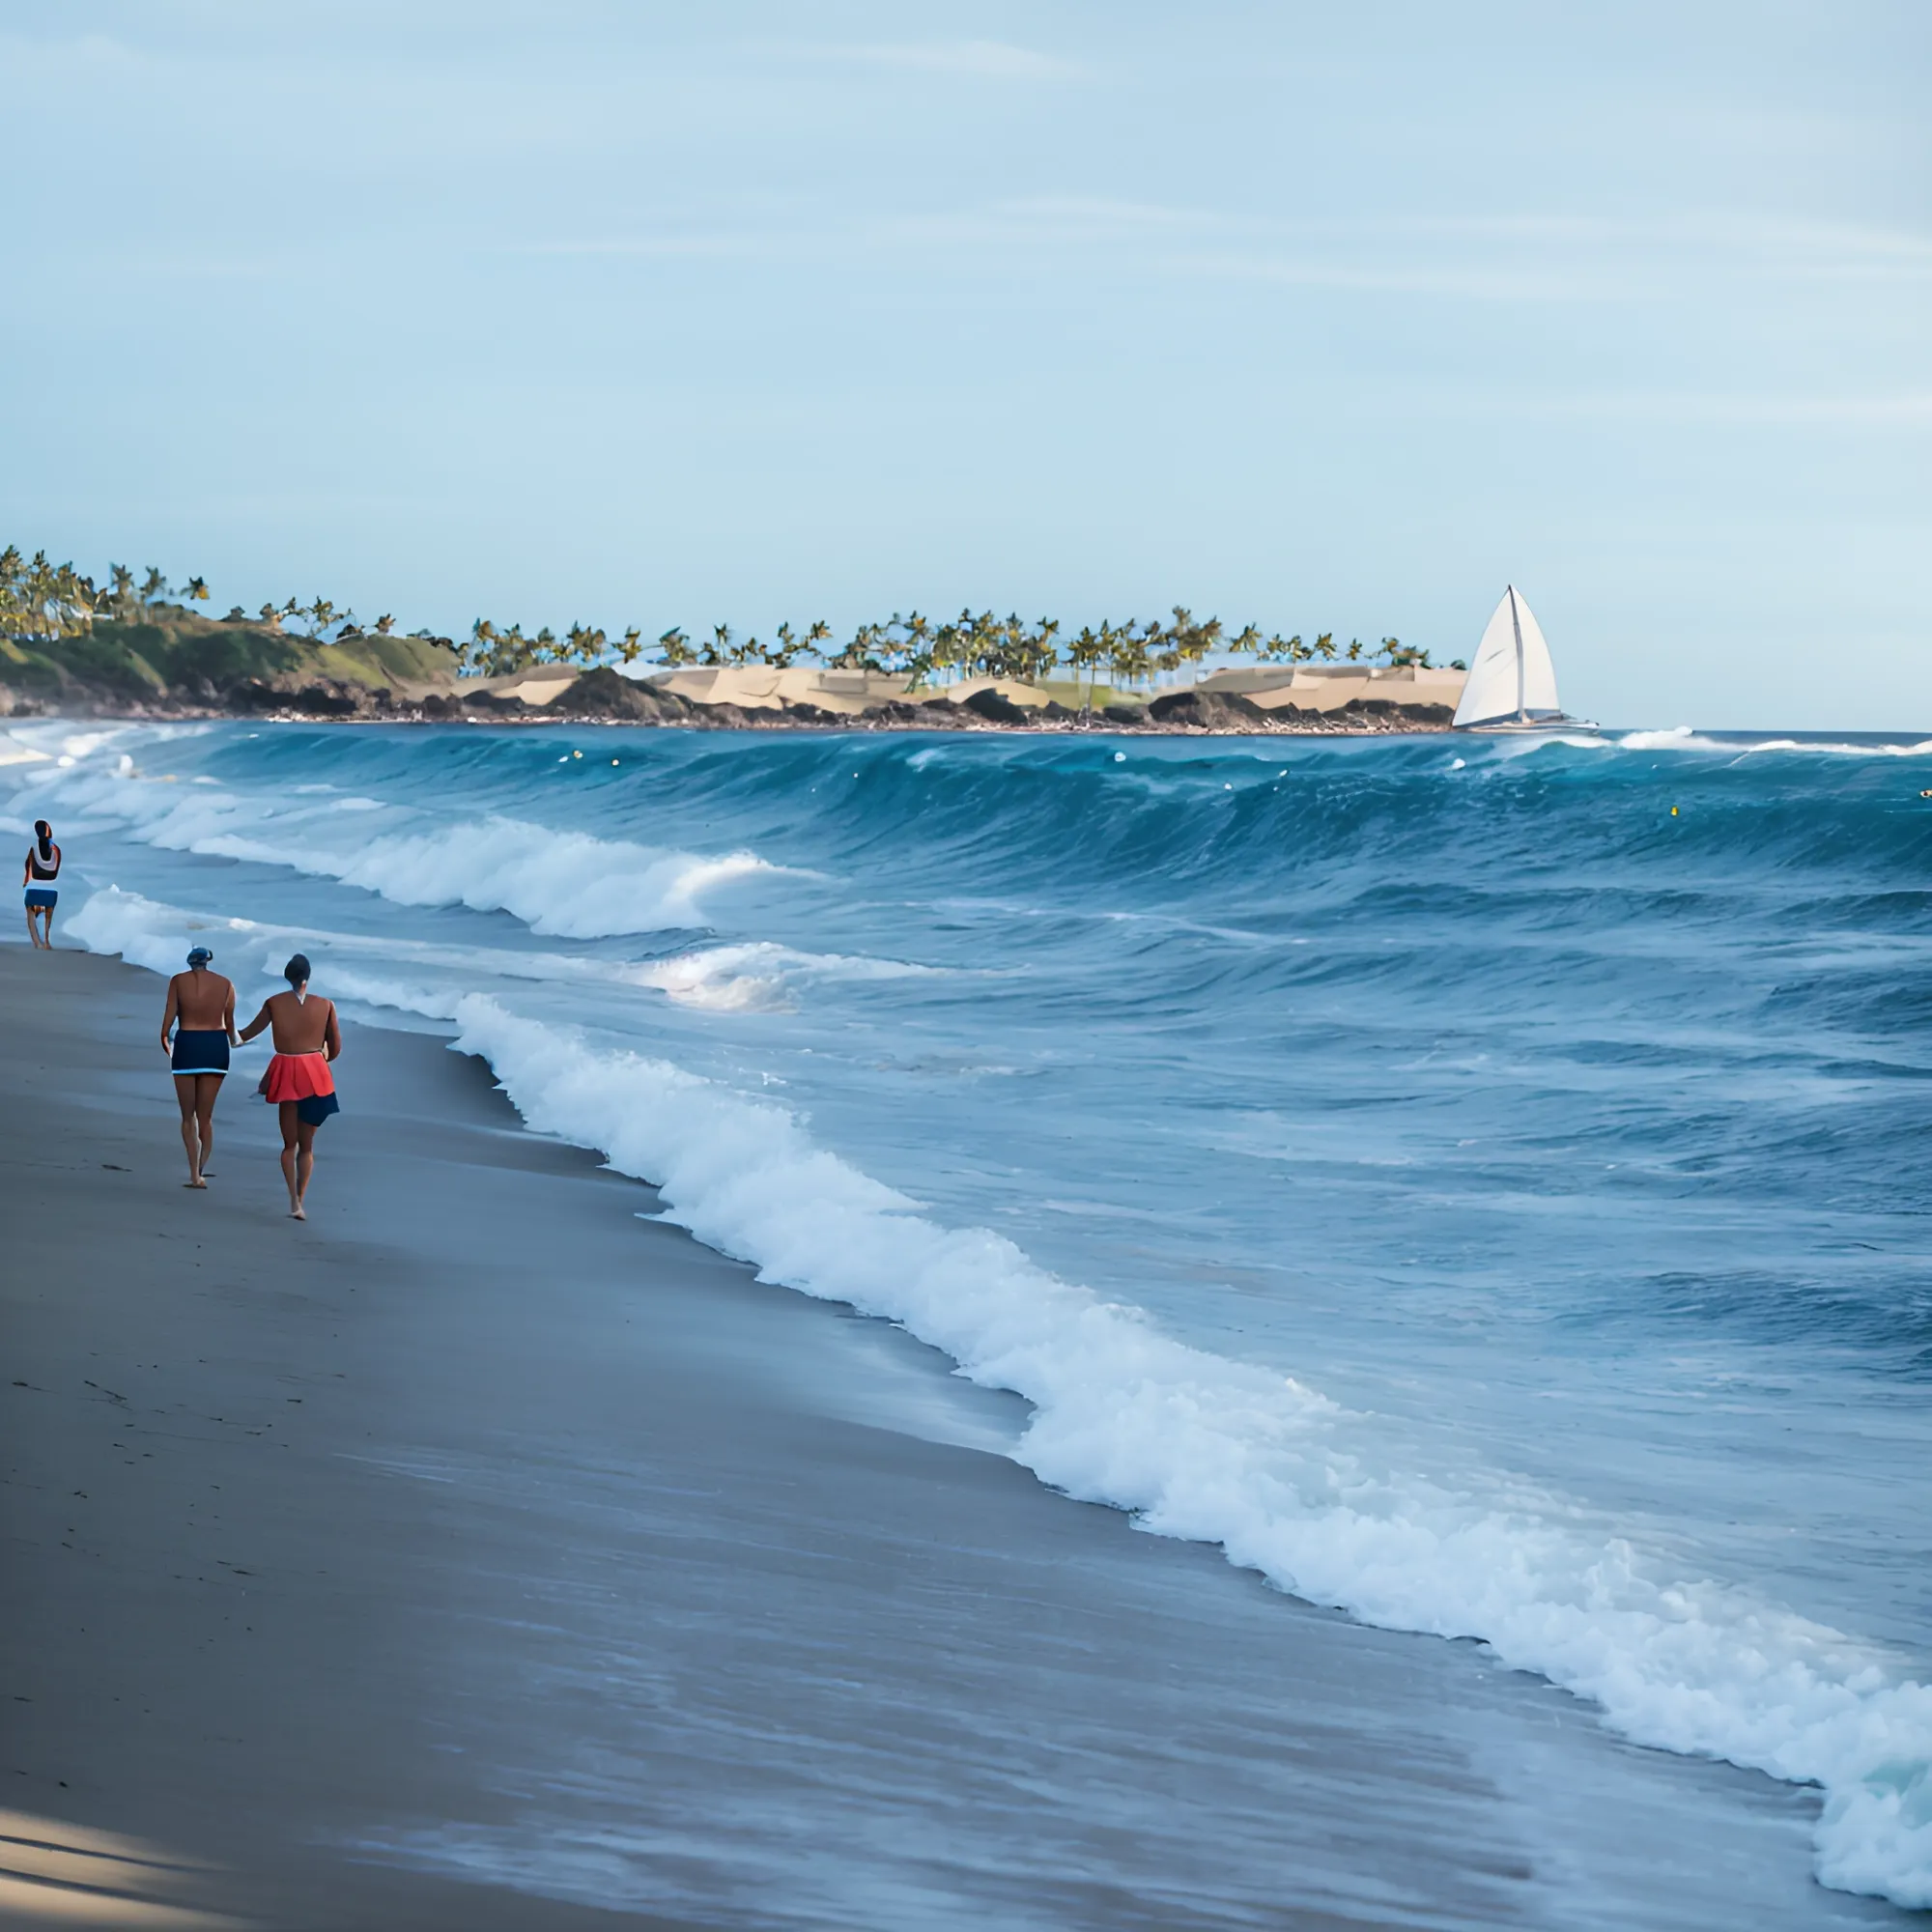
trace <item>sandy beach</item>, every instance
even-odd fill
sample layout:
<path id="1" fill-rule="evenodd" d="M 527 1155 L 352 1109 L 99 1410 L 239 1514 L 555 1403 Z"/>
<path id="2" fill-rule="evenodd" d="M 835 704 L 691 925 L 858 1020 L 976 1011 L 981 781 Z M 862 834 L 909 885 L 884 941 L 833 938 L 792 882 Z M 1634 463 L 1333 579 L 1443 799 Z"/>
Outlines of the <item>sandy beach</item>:
<path id="1" fill-rule="evenodd" d="M 942 1357 L 884 1324 L 793 1295 L 648 1217 L 653 1192 L 523 1128 L 481 1066 L 429 1037 L 352 1027 L 340 1071 L 346 1113 L 325 1130 L 307 1225 L 284 1218 L 268 1110 L 247 1099 L 260 1056 L 242 1054 L 220 1107 L 212 1189 L 185 1192 L 152 976 L 107 957 L 0 948 L 6 1269 L 4 1662 L 8 1788 L 0 1919 L 15 1925 L 1204 1927 L 1868 1925 L 1900 1921 L 1888 1907 L 1817 1889 L 1805 1874 L 1813 1795 L 1711 1764 L 1634 1750 L 1548 1685 L 1497 1669 L 1479 1648 L 1368 1630 L 1283 1596 L 1208 1549 L 1137 1534 L 1125 1516 L 1056 1497 L 1001 1453 L 1026 1423 L 1022 1404 L 959 1383 Z"/>

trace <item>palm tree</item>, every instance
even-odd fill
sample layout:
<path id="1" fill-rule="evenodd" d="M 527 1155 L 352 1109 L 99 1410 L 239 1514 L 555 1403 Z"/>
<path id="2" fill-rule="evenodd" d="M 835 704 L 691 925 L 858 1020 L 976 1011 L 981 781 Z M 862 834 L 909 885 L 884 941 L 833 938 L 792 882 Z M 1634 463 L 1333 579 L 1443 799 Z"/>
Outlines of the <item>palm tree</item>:
<path id="1" fill-rule="evenodd" d="M 1111 639 L 1108 659 L 1111 682 L 1137 685 L 1148 676 L 1150 668 L 1147 639 L 1138 634 L 1136 620 L 1130 619 Z"/>
<path id="2" fill-rule="evenodd" d="M 1077 677 L 1083 671 L 1087 673 L 1088 687 L 1083 708 L 1088 713 L 1092 712 L 1097 668 L 1105 653 L 1105 646 L 1099 637 L 1088 625 L 1067 645 L 1066 657 Z"/>
<path id="3" fill-rule="evenodd" d="M 609 640 L 601 628 L 588 627 L 573 622 L 566 635 L 564 644 L 555 654 L 560 660 L 581 663 L 587 667 L 594 666 L 604 654 Z"/>
<path id="4" fill-rule="evenodd" d="M 373 628 L 378 636 L 386 637 L 392 635 L 395 619 L 391 613 L 384 613 L 376 619 Z"/>
<path id="5" fill-rule="evenodd" d="M 876 624 L 861 624 L 852 639 L 829 663 L 836 668 L 874 671 L 882 668 L 877 654 L 883 634 L 883 627 Z"/>
<path id="6" fill-rule="evenodd" d="M 1318 636 L 1312 648 L 1315 654 L 1326 662 L 1332 662 L 1337 654 L 1337 648 L 1332 634 L 1323 633 Z"/>
<path id="7" fill-rule="evenodd" d="M 207 602 L 210 594 L 205 580 L 197 575 L 189 579 L 183 593 L 187 600 Z"/>
<path id="8" fill-rule="evenodd" d="M 674 627 L 660 636 L 658 640 L 664 663 L 668 667 L 675 668 L 696 663 L 697 655 L 694 650 L 687 636 L 678 628 Z"/>
<path id="9" fill-rule="evenodd" d="M 469 639 L 459 648 L 460 675 L 488 675 L 486 668 L 490 654 L 494 651 L 497 634 L 495 625 L 487 618 L 479 617 L 472 622 Z"/>
<path id="10" fill-rule="evenodd" d="M 149 566 L 139 593 L 142 603 L 151 607 L 164 601 L 170 595 L 170 586 L 158 567 Z"/>

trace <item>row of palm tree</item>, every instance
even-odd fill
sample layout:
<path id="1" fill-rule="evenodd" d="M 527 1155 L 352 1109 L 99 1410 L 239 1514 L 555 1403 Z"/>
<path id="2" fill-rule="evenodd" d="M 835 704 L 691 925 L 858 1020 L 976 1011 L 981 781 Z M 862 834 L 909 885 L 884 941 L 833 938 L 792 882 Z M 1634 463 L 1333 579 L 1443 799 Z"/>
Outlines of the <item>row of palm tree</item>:
<path id="1" fill-rule="evenodd" d="M 140 578 L 128 566 L 110 562 L 106 581 L 99 584 L 70 563 L 53 564 L 43 550 L 27 559 L 15 545 L 0 551 L 0 636 L 25 642 L 50 643 L 90 631 L 97 621 L 134 623 L 184 611 L 190 603 L 206 603 L 211 595 L 205 579 L 195 575 L 180 585 L 171 584 L 159 567 L 150 566 Z M 238 606 L 228 611 L 228 622 L 257 623 L 277 633 L 296 625 L 311 641 L 335 640 L 371 634 L 387 637 L 394 633 L 396 618 L 385 612 L 364 628 L 353 611 L 318 594 L 306 604 L 293 595 L 282 605 L 265 604 L 253 619 Z M 420 630 L 414 636 L 429 639 L 434 634 Z"/>
<path id="2" fill-rule="evenodd" d="M 961 677 L 994 677 L 1037 684 L 1063 664 L 1093 690 L 1103 668 L 1110 684 L 1135 686 L 1177 673 L 1215 654 L 1287 664 L 1338 661 L 1428 667 L 1429 654 L 1390 637 L 1372 646 L 1357 639 L 1341 647 L 1332 633 L 1319 634 L 1313 640 L 1264 633 L 1252 624 L 1231 637 L 1218 617 L 1198 621 L 1185 607 L 1175 607 L 1168 620 L 1101 622 L 1064 639 L 1060 620 L 964 610 L 953 620 L 937 622 L 917 611 L 859 626 L 849 640 L 835 646 L 832 627 L 821 619 L 798 631 L 788 621 L 779 625 L 770 643 L 716 624 L 708 639 L 695 639 L 679 627 L 659 636 L 655 661 L 670 668 L 750 666 L 782 668 L 810 660 L 837 669 L 876 671 L 907 676 L 913 690 Z M 636 663 L 647 648 L 634 626 L 612 646 L 604 632 L 575 624 L 560 638 L 547 627 L 527 638 L 520 625 L 501 626 L 479 617 L 458 654 L 469 674 L 502 675 L 548 664 Z"/>
<path id="3" fill-rule="evenodd" d="M 394 635 L 396 620 L 391 613 L 384 613 L 363 626 L 353 611 L 318 594 L 306 605 L 292 595 L 283 605 L 263 604 L 255 620 L 270 630 L 281 632 L 291 625 L 298 625 L 311 641 L 334 641 L 370 635 L 384 637 Z M 231 620 L 245 621 L 245 614 L 238 606 L 228 613 Z M 425 630 L 411 635 L 429 640 L 434 635 Z"/>
<path id="4" fill-rule="evenodd" d="M 155 615 L 162 608 L 209 598 L 206 581 L 196 576 L 178 588 L 171 586 L 159 569 L 151 566 L 138 585 L 132 571 L 123 565 L 111 564 L 108 582 L 102 586 L 69 563 L 54 564 L 42 550 L 27 559 L 16 546 L 0 551 L 0 636 L 23 643 L 49 644 L 90 631 L 97 620 L 136 621 Z"/>
<path id="5" fill-rule="evenodd" d="M 679 627 L 660 634 L 652 661 L 669 667 L 757 666 L 780 668 L 810 661 L 838 669 L 894 673 L 909 678 L 911 690 L 976 676 L 1037 683 L 1063 665 L 1093 693 L 1103 672 L 1111 685 L 1134 687 L 1176 674 L 1215 655 L 1287 664 L 1347 662 L 1428 667 L 1429 654 L 1390 637 L 1374 646 L 1321 633 L 1311 640 L 1264 633 L 1252 623 L 1231 637 L 1218 617 L 1198 621 L 1185 607 L 1175 607 L 1168 618 L 1084 626 L 1076 636 L 1064 637 L 1061 621 L 968 609 L 938 622 L 917 611 L 860 626 L 842 644 L 823 619 L 799 630 L 781 622 L 769 642 L 716 624 L 708 639 L 695 641 Z M 97 619 L 137 622 L 210 597 L 205 580 L 195 576 L 177 588 L 153 565 L 139 580 L 128 567 L 112 563 L 104 585 L 39 552 L 29 560 L 12 546 L 0 553 L 0 637 L 46 643 L 89 630 Z M 479 617 L 465 641 L 452 647 L 464 675 L 504 675 L 545 665 L 635 665 L 650 648 L 635 625 L 613 639 L 603 629 L 573 622 L 560 637 L 547 626 L 532 633 Z M 294 628 L 316 642 L 394 634 L 396 619 L 386 612 L 363 626 L 352 610 L 319 594 L 263 605 L 252 620 L 237 606 L 227 617 L 282 633 Z M 446 643 L 421 629 L 414 638 Z"/>

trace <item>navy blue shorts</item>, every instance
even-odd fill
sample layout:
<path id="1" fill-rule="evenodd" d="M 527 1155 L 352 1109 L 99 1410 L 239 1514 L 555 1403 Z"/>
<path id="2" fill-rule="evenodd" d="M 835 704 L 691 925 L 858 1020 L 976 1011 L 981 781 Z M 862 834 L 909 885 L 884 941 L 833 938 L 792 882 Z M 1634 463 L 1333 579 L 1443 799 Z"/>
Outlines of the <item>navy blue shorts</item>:
<path id="1" fill-rule="evenodd" d="M 28 887 L 24 893 L 24 905 L 27 910 L 53 910 L 57 902 L 57 891 L 51 888 L 42 888 Z"/>
<path id="2" fill-rule="evenodd" d="M 313 1127 L 318 1127 L 330 1116 L 340 1111 L 337 1095 L 330 1094 L 305 1096 L 295 1102 L 298 1121 Z"/>
<path id="3" fill-rule="evenodd" d="M 226 1074 L 230 1067 L 230 1042 L 225 1030 L 177 1030 L 171 1056 L 172 1068 L 176 1075 Z"/>

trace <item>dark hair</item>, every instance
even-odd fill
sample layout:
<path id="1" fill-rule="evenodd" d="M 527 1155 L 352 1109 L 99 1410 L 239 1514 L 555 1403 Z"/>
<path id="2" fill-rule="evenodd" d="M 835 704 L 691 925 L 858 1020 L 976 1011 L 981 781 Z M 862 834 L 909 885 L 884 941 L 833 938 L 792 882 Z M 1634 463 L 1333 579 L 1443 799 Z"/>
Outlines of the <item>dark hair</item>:
<path id="1" fill-rule="evenodd" d="M 298 987 L 307 982 L 311 976 L 310 962 L 304 954 L 298 952 L 291 957 L 284 968 L 284 976 L 293 987 Z"/>
<path id="2" fill-rule="evenodd" d="M 40 856 L 43 862 L 51 860 L 53 848 L 50 825 L 44 820 L 36 820 L 34 826 Z"/>

